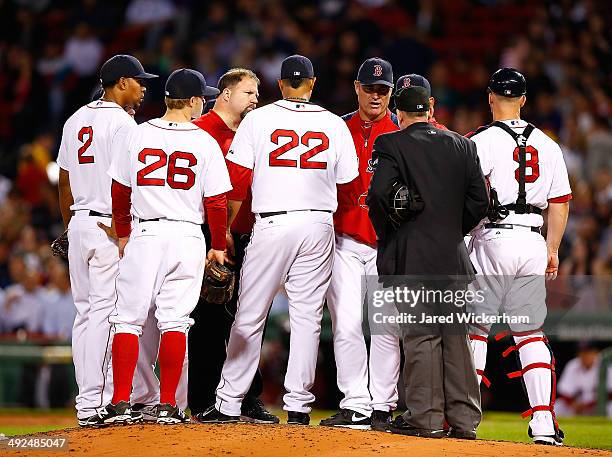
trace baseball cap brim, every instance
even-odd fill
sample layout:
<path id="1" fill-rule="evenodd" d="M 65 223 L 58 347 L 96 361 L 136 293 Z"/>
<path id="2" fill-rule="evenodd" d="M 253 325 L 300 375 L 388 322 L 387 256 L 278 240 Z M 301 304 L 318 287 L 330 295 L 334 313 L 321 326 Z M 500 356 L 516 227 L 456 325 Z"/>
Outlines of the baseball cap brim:
<path id="1" fill-rule="evenodd" d="M 132 77 L 132 78 L 143 79 L 154 79 L 159 77 L 158 75 L 145 72 L 144 73 L 140 73 Z"/>
<path id="2" fill-rule="evenodd" d="M 220 93 L 219 89 L 216 88 L 211 86 L 205 86 L 205 87 L 203 95 L 204 96 L 208 97 L 217 95 Z"/>
<path id="3" fill-rule="evenodd" d="M 361 85 L 375 85 L 380 84 L 378 85 L 383 85 L 394 88 L 394 84 L 393 83 L 386 80 L 380 80 L 364 82 L 358 80 L 358 83 L 359 81 Z"/>

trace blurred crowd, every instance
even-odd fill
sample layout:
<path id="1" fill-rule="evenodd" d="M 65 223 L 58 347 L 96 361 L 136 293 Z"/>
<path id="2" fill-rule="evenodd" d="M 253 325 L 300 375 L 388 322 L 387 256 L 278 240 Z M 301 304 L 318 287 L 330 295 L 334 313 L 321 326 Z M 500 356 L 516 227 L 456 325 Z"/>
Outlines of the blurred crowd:
<path id="1" fill-rule="evenodd" d="M 315 1 L 239 0 L 234 2 L 183 0 L 55 0 L 0 0 L 0 333 L 15 335 L 26 333 L 42 338 L 70 339 L 71 306 L 66 265 L 50 256 L 48 243 L 63 231 L 57 200 L 55 163 L 62 124 L 71 113 L 88 101 L 96 86 L 99 67 L 111 55 L 124 52 L 138 56 L 147 70 L 162 77 L 151 84 L 137 121 L 159 116 L 163 111 L 162 82 L 176 68 L 186 66 L 200 70 L 211 85 L 231 66 L 253 68 L 262 80 L 260 105 L 279 97 L 276 85 L 281 59 L 296 52 L 313 60 L 317 76 L 314 100 L 339 115 L 356 109 L 353 81 L 360 63 L 367 57 L 380 56 L 392 62 L 396 78 L 411 71 L 426 75 L 432 84 L 437 120 L 463 135 L 490 120 L 485 89 L 490 72 L 501 66 L 515 66 L 527 75 L 528 99 L 523 116 L 560 142 L 572 180 L 573 196 L 569 224 L 561 250 L 561 274 L 609 276 L 612 271 L 612 231 L 609 224 L 612 205 L 612 49 L 609 2 L 584 0 L 528 1 L 479 0 L 321 0 Z"/>

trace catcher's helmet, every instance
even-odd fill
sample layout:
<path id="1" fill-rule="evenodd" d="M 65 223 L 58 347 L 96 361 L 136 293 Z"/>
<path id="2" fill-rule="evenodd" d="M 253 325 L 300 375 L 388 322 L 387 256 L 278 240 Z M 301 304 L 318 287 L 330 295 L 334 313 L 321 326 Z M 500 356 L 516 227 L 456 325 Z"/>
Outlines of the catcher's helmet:
<path id="1" fill-rule="evenodd" d="M 518 70 L 511 68 L 501 68 L 494 73 L 491 77 L 488 88 L 492 92 L 507 97 L 519 97 L 526 94 L 526 81 L 524 76 Z"/>

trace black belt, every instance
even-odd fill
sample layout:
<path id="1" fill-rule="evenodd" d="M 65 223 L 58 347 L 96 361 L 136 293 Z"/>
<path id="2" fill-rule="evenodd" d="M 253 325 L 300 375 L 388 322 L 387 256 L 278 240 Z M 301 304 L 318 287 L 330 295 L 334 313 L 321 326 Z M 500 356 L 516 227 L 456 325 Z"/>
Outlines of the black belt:
<path id="1" fill-rule="evenodd" d="M 541 228 L 539 227 L 533 227 L 521 226 L 513 224 L 501 224 L 491 223 L 487 223 L 483 226 L 486 228 L 510 229 L 514 229 L 516 227 L 521 227 L 528 228 L 533 232 L 537 233 L 541 233 Z"/>
<path id="2" fill-rule="evenodd" d="M 111 214 L 101 213 L 96 211 L 90 210 L 72 210 L 71 213 L 73 215 L 77 214 L 76 213 L 76 211 L 87 211 L 87 212 L 89 216 L 102 217 L 112 218 L 112 216 Z"/>
<path id="3" fill-rule="evenodd" d="M 270 212 L 258 213 L 261 218 L 273 217 L 272 216 L 288 214 L 289 212 L 308 211 L 312 211 L 323 212 L 332 213 L 332 211 L 328 210 L 307 209 L 309 210 L 302 210 L 286 211 Z"/>
<path id="4" fill-rule="evenodd" d="M 146 219 L 137 218 L 139 223 L 146 222 L 158 221 L 162 220 L 162 218 L 158 218 Z"/>

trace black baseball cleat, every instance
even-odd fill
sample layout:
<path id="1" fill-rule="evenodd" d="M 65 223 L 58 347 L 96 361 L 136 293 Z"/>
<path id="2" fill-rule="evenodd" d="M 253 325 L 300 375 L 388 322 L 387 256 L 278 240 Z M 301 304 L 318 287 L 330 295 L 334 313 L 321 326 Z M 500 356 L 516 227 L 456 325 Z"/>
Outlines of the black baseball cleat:
<path id="1" fill-rule="evenodd" d="M 78 419 L 78 425 L 82 427 L 104 427 L 110 425 L 110 424 L 104 422 L 104 419 L 100 413 L 95 414 L 90 416 L 86 418 Z"/>
<path id="2" fill-rule="evenodd" d="M 134 412 L 138 412 L 142 413 L 144 422 L 157 422 L 157 411 L 156 409 L 157 405 L 147 405 L 143 403 L 137 403 L 131 406 L 131 410 Z"/>
<path id="3" fill-rule="evenodd" d="M 190 422 L 189 417 L 179 408 L 167 403 L 159 404 L 155 406 L 156 414 L 156 424 L 169 425 L 181 424 Z"/>
<path id="4" fill-rule="evenodd" d="M 442 438 L 446 436 L 446 432 L 442 429 L 437 430 L 425 429 L 417 428 L 409 424 L 404 420 L 403 416 L 399 415 L 390 425 L 389 428 L 391 433 L 412 436 L 430 438 Z"/>
<path id="5" fill-rule="evenodd" d="M 240 419 L 245 422 L 261 424 L 277 424 L 281 421 L 278 417 L 270 413 L 265 407 L 261 399 L 257 398 L 245 400 L 242 405 Z"/>
<path id="6" fill-rule="evenodd" d="M 369 430 L 371 422 L 369 417 L 355 411 L 348 409 L 341 409 L 340 411 L 331 417 L 320 421 L 320 425 L 323 426 L 339 427 L 363 430 Z"/>
<path id="7" fill-rule="evenodd" d="M 310 422 L 310 418 L 309 414 L 300 412 L 288 411 L 288 415 L 287 424 L 291 425 L 295 425 L 308 426 Z"/>
<path id="8" fill-rule="evenodd" d="M 474 440 L 477 439 L 476 431 L 472 430 L 468 431 L 458 430 L 454 428 L 450 428 L 447 435 L 450 438 L 470 440 Z"/>
<path id="9" fill-rule="evenodd" d="M 564 433 L 561 429 L 557 428 L 556 433 L 552 435 L 534 435 L 530 426 L 528 429 L 528 434 L 532 439 L 535 444 L 544 445 L 559 446 L 563 446 Z"/>
<path id="10" fill-rule="evenodd" d="M 214 424 L 235 423 L 239 422 L 240 416 L 232 416 L 226 415 L 217 410 L 214 405 L 204 411 L 196 414 L 191 417 L 192 422 L 207 424 Z"/>
<path id="11" fill-rule="evenodd" d="M 130 403 L 125 401 L 120 401 L 116 404 L 112 404 L 112 403 L 101 409 L 99 413 L 102 419 L 105 424 L 122 425 L 137 423 L 143 421 L 143 413 L 136 411 L 132 411 Z"/>
<path id="12" fill-rule="evenodd" d="M 371 430 L 385 432 L 390 432 L 389 428 L 392 421 L 392 413 L 384 411 L 374 410 L 371 416 L 371 427 L 370 425 Z"/>

